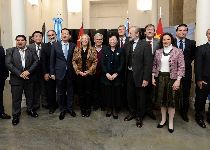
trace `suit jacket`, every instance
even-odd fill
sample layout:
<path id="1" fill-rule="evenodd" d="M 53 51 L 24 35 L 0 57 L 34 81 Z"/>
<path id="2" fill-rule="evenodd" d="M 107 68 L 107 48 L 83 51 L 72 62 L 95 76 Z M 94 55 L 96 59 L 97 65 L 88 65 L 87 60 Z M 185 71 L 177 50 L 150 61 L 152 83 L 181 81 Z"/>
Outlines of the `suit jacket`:
<path id="1" fill-rule="evenodd" d="M 177 79 L 179 77 L 184 77 L 185 72 L 185 68 L 184 57 L 182 50 L 175 47 L 173 47 L 173 49 L 170 54 L 169 62 L 170 76 L 171 79 Z M 156 50 L 156 51 L 153 62 L 153 69 L 152 71 L 156 78 L 157 77 L 158 77 L 160 71 L 161 65 L 161 60 L 163 53 L 163 49 L 158 49 L 160 50 Z"/>
<path id="2" fill-rule="evenodd" d="M 95 74 L 96 70 L 97 62 L 97 53 L 95 49 L 91 47 L 88 51 L 87 54 L 86 65 L 86 69 L 87 69 L 86 71 L 90 74 L 88 75 L 92 75 Z M 76 74 L 79 75 L 79 72 L 82 71 L 82 54 L 81 56 L 82 49 L 77 47 L 76 47 L 73 54 L 72 64 Z"/>
<path id="3" fill-rule="evenodd" d="M 192 62 L 195 58 L 196 44 L 197 43 L 193 40 L 192 40 L 185 38 L 185 48 L 183 52 L 184 56 L 185 64 L 185 77 L 182 79 L 191 80 L 192 78 L 192 65 L 191 67 Z M 177 40 L 175 37 L 175 47 L 179 47 L 177 45 Z"/>
<path id="4" fill-rule="evenodd" d="M 69 78 L 72 78 L 74 71 L 72 63 L 72 59 L 74 50 L 76 45 L 75 44 L 70 42 L 69 45 L 69 49 L 67 59 L 66 61 L 62 48 L 62 45 L 60 41 L 59 42 L 55 42 L 52 47 L 50 59 L 50 74 L 55 76 L 56 79 L 61 80 L 65 77 L 66 73 L 69 73 Z"/>
<path id="5" fill-rule="evenodd" d="M 110 48 L 110 47 L 103 51 L 101 62 L 102 70 L 101 82 L 105 85 L 110 85 L 114 84 L 115 86 L 119 85 L 123 85 L 123 79 L 124 73 L 123 75 L 124 63 L 125 59 L 124 58 L 123 49 L 121 48 L 116 49 L 114 53 L 114 58 L 112 55 L 113 54 Z M 110 73 L 112 75 L 113 73 L 117 73 L 118 75 L 114 81 L 110 81 L 106 76 L 106 73 Z M 111 58 L 113 57 L 113 59 Z"/>
<path id="6" fill-rule="evenodd" d="M 160 43 L 159 39 L 155 38 L 153 38 L 153 50 L 152 48 L 153 53 L 152 51 L 154 57 L 154 55 L 157 49 L 160 49 Z M 143 41 L 146 41 L 146 39 L 143 39 Z"/>
<path id="7" fill-rule="evenodd" d="M 50 74 L 50 59 L 52 47 L 51 43 L 46 43 L 42 45 L 41 57 L 40 62 L 41 60 L 42 70 L 43 75 L 46 74 Z"/>
<path id="8" fill-rule="evenodd" d="M 142 84 L 143 80 L 150 81 L 151 77 L 152 69 L 152 52 L 150 44 L 147 42 L 139 39 L 135 48 L 133 52 L 132 59 L 133 79 L 134 78 L 136 88 L 137 87 L 142 87 Z M 126 71 L 128 67 L 128 65 L 129 51 L 133 49 L 133 45 L 130 43 L 125 45 L 126 59 Z"/>
<path id="9" fill-rule="evenodd" d="M 4 80 L 8 77 L 9 73 L 5 65 L 5 52 L 3 47 L 1 45 L 0 48 L 0 80 Z"/>
<path id="10" fill-rule="evenodd" d="M 197 47 L 195 61 L 195 73 L 196 81 L 208 81 L 209 83 L 210 79 L 210 65 L 209 67 L 210 63 L 210 44 L 208 43 L 202 45 Z"/>
<path id="11" fill-rule="evenodd" d="M 128 43 L 129 43 L 129 39 L 130 38 L 126 37 L 125 42 L 123 45 L 124 46 Z M 120 39 L 118 38 L 117 48 L 118 47 L 120 47 Z M 123 47 L 123 48 L 124 48 L 125 47 Z"/>
<path id="12" fill-rule="evenodd" d="M 25 51 L 25 68 L 22 67 L 21 56 L 17 47 L 13 47 L 6 50 L 6 57 L 5 62 L 8 69 L 11 73 L 10 74 L 10 83 L 11 85 L 15 85 L 22 84 L 22 80 L 23 81 L 25 80 L 20 77 L 20 74 L 25 70 L 29 71 L 30 75 L 29 76 L 29 80 L 26 81 L 31 81 L 33 80 L 33 76 L 39 60 L 37 54 L 35 53 L 37 52 L 32 49 L 27 48 Z"/>
<path id="13" fill-rule="evenodd" d="M 33 78 L 34 81 L 38 81 L 42 79 L 43 75 L 42 70 L 42 60 L 41 62 L 42 57 L 41 59 L 42 55 L 41 56 L 43 49 L 44 42 L 43 44 L 42 42 L 41 46 L 39 62 L 37 66 L 35 71 L 35 75 L 33 76 L 34 80 Z M 35 51 L 36 51 L 36 47 L 35 43 L 28 45 L 29 48 L 34 50 Z"/>

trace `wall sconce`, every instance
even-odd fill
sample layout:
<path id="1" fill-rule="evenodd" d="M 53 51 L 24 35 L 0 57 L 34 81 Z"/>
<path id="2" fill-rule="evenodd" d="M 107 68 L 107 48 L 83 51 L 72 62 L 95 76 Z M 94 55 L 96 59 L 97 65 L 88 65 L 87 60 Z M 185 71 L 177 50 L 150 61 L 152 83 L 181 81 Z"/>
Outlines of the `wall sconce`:
<path id="1" fill-rule="evenodd" d="M 38 6 L 39 4 L 39 0 L 28 0 L 29 3 L 33 6 Z"/>
<path id="2" fill-rule="evenodd" d="M 152 0 L 137 0 L 137 10 L 146 11 L 152 10 Z"/>
<path id="3" fill-rule="evenodd" d="M 74 13 L 81 12 L 82 8 L 82 0 L 67 0 L 68 12 Z"/>

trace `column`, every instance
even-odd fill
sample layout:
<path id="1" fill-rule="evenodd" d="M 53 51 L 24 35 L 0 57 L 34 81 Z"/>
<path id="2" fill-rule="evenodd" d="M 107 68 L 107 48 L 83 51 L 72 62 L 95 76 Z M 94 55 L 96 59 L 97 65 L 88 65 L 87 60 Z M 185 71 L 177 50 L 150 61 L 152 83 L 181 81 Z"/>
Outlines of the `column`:
<path id="1" fill-rule="evenodd" d="M 68 13 L 67 4 L 67 0 L 62 0 L 62 14 L 61 12 L 63 20 L 62 28 L 68 28 Z"/>
<path id="2" fill-rule="evenodd" d="M 197 46 L 203 44 L 207 42 L 206 33 L 206 31 L 209 27 L 210 29 L 210 13 L 208 13 L 209 11 L 210 1 L 208 0 L 197 0 L 196 13 L 196 27 L 195 38 Z"/>
<path id="3" fill-rule="evenodd" d="M 25 7 L 24 0 L 11 0 L 11 14 L 12 30 L 12 36 L 13 46 L 15 46 L 15 37 L 19 34 L 23 34 L 25 35 Z"/>
<path id="4" fill-rule="evenodd" d="M 158 4 L 157 0 L 152 0 L 152 12 L 151 23 L 156 26 L 158 21 L 159 16 L 160 17 L 158 13 Z"/>

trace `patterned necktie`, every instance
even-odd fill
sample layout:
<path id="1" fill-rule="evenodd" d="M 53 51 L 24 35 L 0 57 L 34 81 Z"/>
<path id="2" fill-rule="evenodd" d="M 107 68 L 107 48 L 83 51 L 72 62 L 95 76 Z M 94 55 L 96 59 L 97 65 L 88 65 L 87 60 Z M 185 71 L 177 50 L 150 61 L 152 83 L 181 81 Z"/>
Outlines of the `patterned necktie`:
<path id="1" fill-rule="evenodd" d="M 179 41 L 180 45 L 179 43 L 179 49 L 182 49 L 183 51 L 183 41 L 181 40 Z"/>
<path id="2" fill-rule="evenodd" d="M 124 39 L 120 38 L 120 48 L 123 48 L 124 44 L 123 45 L 123 40 Z"/>

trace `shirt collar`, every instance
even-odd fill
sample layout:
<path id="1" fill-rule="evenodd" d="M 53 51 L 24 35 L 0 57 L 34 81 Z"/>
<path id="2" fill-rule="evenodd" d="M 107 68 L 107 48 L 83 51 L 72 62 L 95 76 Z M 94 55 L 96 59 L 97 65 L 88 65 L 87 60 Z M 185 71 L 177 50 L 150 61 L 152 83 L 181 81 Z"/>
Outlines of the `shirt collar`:
<path id="1" fill-rule="evenodd" d="M 177 42 L 180 42 L 181 39 L 180 39 L 177 37 L 176 36 Z M 185 43 L 185 37 L 183 40 L 182 38 L 182 42 Z"/>
<path id="2" fill-rule="evenodd" d="M 28 48 L 26 47 L 22 49 L 18 48 L 19 51 L 24 51 Z"/>
<path id="3" fill-rule="evenodd" d="M 149 41 L 153 42 L 153 37 L 150 41 L 148 38 L 146 38 L 146 41 Z"/>
<path id="4" fill-rule="evenodd" d="M 139 41 L 139 37 L 138 39 L 134 40 L 134 43 L 137 43 Z"/>
<path id="5" fill-rule="evenodd" d="M 210 45 L 210 41 L 208 41 L 209 46 Z"/>
<path id="6" fill-rule="evenodd" d="M 66 45 L 67 44 L 68 46 L 69 42 L 65 43 L 64 43 L 62 40 L 61 43 L 62 45 Z"/>

